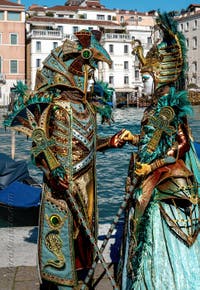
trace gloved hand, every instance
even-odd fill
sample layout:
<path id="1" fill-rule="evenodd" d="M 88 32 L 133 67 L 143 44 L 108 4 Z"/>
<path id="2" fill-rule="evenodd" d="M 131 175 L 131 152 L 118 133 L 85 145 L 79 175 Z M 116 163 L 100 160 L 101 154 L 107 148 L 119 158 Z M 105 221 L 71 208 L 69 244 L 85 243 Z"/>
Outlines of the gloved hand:
<path id="1" fill-rule="evenodd" d="M 129 130 L 123 129 L 123 131 L 121 135 L 121 139 L 123 139 L 125 141 L 131 142 L 132 143 L 133 142 L 135 137 L 134 136 Z"/>
<path id="2" fill-rule="evenodd" d="M 109 143 L 109 147 L 116 148 L 120 148 L 127 142 L 123 139 L 122 138 L 124 131 L 125 131 L 127 130 L 123 129 L 111 137 Z"/>
<path id="3" fill-rule="evenodd" d="M 151 171 L 151 165 L 143 163 L 137 162 L 136 164 L 136 168 L 135 173 L 139 176 L 144 176 L 148 175 Z"/>

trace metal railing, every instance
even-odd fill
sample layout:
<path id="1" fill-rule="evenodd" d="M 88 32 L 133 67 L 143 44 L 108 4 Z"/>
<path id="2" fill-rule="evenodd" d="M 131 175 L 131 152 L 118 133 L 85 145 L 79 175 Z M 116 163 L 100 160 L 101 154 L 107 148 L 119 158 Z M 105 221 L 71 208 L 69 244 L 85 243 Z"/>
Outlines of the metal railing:
<path id="1" fill-rule="evenodd" d="M 103 39 L 106 40 L 110 39 L 115 40 L 131 40 L 131 36 L 128 34 L 111 33 L 106 33 L 103 35 Z"/>
<path id="2" fill-rule="evenodd" d="M 32 30 L 30 34 L 30 36 L 40 38 L 53 38 L 51 39 L 58 38 L 62 38 L 63 36 L 63 32 L 59 30 Z"/>

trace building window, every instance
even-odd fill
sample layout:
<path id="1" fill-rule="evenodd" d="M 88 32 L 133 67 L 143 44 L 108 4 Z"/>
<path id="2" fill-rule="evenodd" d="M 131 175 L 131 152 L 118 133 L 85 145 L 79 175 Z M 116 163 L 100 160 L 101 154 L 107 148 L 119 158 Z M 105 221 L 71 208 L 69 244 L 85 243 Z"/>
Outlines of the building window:
<path id="1" fill-rule="evenodd" d="M 4 12 L 2 11 L 0 11 L 0 20 L 4 20 Z"/>
<path id="2" fill-rule="evenodd" d="M 59 29 L 62 33 L 63 31 L 63 26 L 58 26 L 58 31 Z"/>
<path id="3" fill-rule="evenodd" d="M 14 33 L 11 33 L 10 36 L 10 44 L 12 45 L 16 45 L 18 42 L 18 35 Z"/>
<path id="4" fill-rule="evenodd" d="M 138 62 L 139 60 L 138 55 L 135 54 L 135 61 Z"/>
<path id="5" fill-rule="evenodd" d="M 185 31 L 189 31 L 189 22 L 186 22 L 185 27 Z"/>
<path id="6" fill-rule="evenodd" d="M 91 31 L 93 30 L 93 27 L 88 27 L 88 30 Z"/>
<path id="7" fill-rule="evenodd" d="M 147 42 L 148 44 L 152 44 L 152 38 L 151 37 L 147 37 Z"/>
<path id="8" fill-rule="evenodd" d="M 41 41 L 36 41 L 36 50 L 37 52 L 41 52 Z"/>
<path id="9" fill-rule="evenodd" d="M 124 76 L 124 84 L 129 84 L 129 77 L 128 76 Z"/>
<path id="10" fill-rule="evenodd" d="M 58 47 L 58 42 L 53 42 L 53 49 L 54 49 Z"/>
<path id="11" fill-rule="evenodd" d="M 105 15 L 97 14 L 97 20 L 105 20 Z"/>
<path id="12" fill-rule="evenodd" d="M 124 16 L 121 16 L 120 18 L 120 22 L 122 22 L 123 24 L 124 20 Z"/>
<path id="13" fill-rule="evenodd" d="M 10 73 L 12 74 L 16 74 L 18 71 L 18 65 L 17 60 L 10 60 Z"/>
<path id="14" fill-rule="evenodd" d="M 193 49 L 197 49 L 197 37 L 193 37 Z"/>
<path id="15" fill-rule="evenodd" d="M 197 62 L 195 62 L 197 61 L 193 62 L 192 67 L 192 71 L 193 73 L 197 73 Z"/>
<path id="16" fill-rule="evenodd" d="M 77 32 L 78 32 L 78 26 L 73 26 L 72 31 L 73 29 L 73 34 Z"/>
<path id="17" fill-rule="evenodd" d="M 196 19 L 195 19 L 194 23 L 193 30 L 196 30 L 198 26 L 198 23 Z"/>
<path id="18" fill-rule="evenodd" d="M 113 76 L 109 76 L 109 84 L 115 85 L 114 84 L 114 77 Z"/>
<path id="19" fill-rule="evenodd" d="M 141 22 L 142 21 L 142 17 L 140 17 L 142 16 L 138 17 L 138 21 Z"/>
<path id="20" fill-rule="evenodd" d="M 128 45 L 124 45 L 124 53 L 128 53 Z"/>
<path id="21" fill-rule="evenodd" d="M 11 12 L 11 11 L 7 13 L 7 20 L 12 21 L 20 21 L 20 19 L 21 13 L 19 12 Z"/>
<path id="22" fill-rule="evenodd" d="M 135 79 L 139 79 L 139 70 L 135 70 Z"/>
<path id="23" fill-rule="evenodd" d="M 127 70 L 129 68 L 128 61 L 124 61 L 124 69 Z"/>
<path id="24" fill-rule="evenodd" d="M 189 39 L 187 37 L 186 42 L 186 47 L 189 48 Z"/>
<path id="25" fill-rule="evenodd" d="M 183 31 L 183 23 L 181 23 L 180 26 L 180 30 Z"/>
<path id="26" fill-rule="evenodd" d="M 134 22 L 134 16 L 132 16 L 132 18 L 131 16 L 129 20 L 132 22 Z"/>
<path id="27" fill-rule="evenodd" d="M 39 68 L 41 64 L 41 59 L 36 59 L 36 67 Z"/>
<path id="28" fill-rule="evenodd" d="M 112 19 L 111 15 L 108 15 L 107 18 L 107 20 L 112 20 Z"/>
<path id="29" fill-rule="evenodd" d="M 111 43 L 109 46 L 109 53 L 113 53 L 114 51 L 114 47 Z"/>

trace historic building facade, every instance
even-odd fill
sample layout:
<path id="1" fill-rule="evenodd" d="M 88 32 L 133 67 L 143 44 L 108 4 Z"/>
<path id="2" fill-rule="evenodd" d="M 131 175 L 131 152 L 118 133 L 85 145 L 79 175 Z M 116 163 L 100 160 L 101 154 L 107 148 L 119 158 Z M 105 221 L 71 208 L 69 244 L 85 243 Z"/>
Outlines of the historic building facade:
<path id="1" fill-rule="evenodd" d="M 9 1 L 4 0 L 0 0 L 0 106 L 6 106 L 10 101 L 10 97 L 13 86 L 18 80 L 25 81 L 25 8 L 23 5 L 19 4 Z"/>
<path id="2" fill-rule="evenodd" d="M 200 4 L 191 4 L 190 6 L 177 17 L 175 18 L 178 20 L 179 24 L 179 28 L 180 30 L 184 35 L 186 39 L 187 52 L 188 62 L 188 71 L 186 83 L 187 86 L 190 87 L 200 86 L 200 39 L 199 35 L 200 27 Z"/>
<path id="3" fill-rule="evenodd" d="M 97 78 L 110 84 L 110 86 L 115 88 L 117 98 L 130 99 L 134 98 L 137 93 L 141 90 L 141 80 L 139 72 L 139 64 L 136 58 L 131 53 L 134 39 L 140 39 L 147 50 L 152 45 L 151 36 L 155 16 L 151 13 L 140 13 L 135 11 L 115 10 L 108 9 L 101 5 L 99 1 L 68 1 L 67 5 L 61 6 L 47 7 L 31 6 L 27 12 L 28 17 L 26 26 L 27 32 L 27 83 L 30 88 L 34 89 L 35 76 L 37 69 L 42 66 L 42 62 L 49 53 L 51 49 L 61 44 L 65 38 L 73 39 L 74 32 L 84 29 L 94 30 L 97 29 L 102 31 L 102 42 L 104 46 L 110 54 L 114 64 L 110 69 L 106 63 L 99 66 Z"/>
<path id="4" fill-rule="evenodd" d="M 73 39 L 74 32 L 84 29 L 96 29 L 102 31 L 102 43 L 112 57 L 113 63 L 111 69 L 105 64 L 100 65 L 96 77 L 101 80 L 109 83 L 116 91 L 117 98 L 130 101 L 141 94 L 142 83 L 139 71 L 139 63 L 136 57 L 131 54 L 132 49 L 135 39 L 140 39 L 147 52 L 152 44 L 152 30 L 155 23 L 156 12 L 154 11 L 143 13 L 133 10 L 108 9 L 102 5 L 99 0 L 88 1 L 86 0 L 69 0 L 63 5 L 58 5 L 51 7 L 39 6 L 34 4 L 25 12 L 24 6 L 18 3 L 4 0 L 0 0 L 0 105 L 7 105 L 10 100 L 10 93 L 17 80 L 25 81 L 30 89 L 34 90 L 36 70 L 42 68 L 42 62 L 48 55 L 53 48 L 62 44 L 65 38 Z M 180 29 L 186 37 L 188 61 L 188 71 L 186 85 L 194 85 L 199 86 L 200 80 L 200 43 L 198 34 L 200 25 L 200 4 L 191 4 L 186 10 L 182 10 L 179 16 L 176 16 Z"/>

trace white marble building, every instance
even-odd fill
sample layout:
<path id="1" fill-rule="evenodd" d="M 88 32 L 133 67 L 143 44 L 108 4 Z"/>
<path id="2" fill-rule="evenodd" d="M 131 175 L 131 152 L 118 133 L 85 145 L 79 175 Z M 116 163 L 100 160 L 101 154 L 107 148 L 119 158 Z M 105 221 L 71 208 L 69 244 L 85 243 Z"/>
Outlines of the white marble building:
<path id="1" fill-rule="evenodd" d="M 115 87 L 117 98 L 131 99 L 140 91 L 142 83 L 139 71 L 139 63 L 135 57 L 131 54 L 132 48 L 132 41 L 135 39 L 140 39 L 145 48 L 149 49 L 151 45 L 151 32 L 154 21 L 154 14 L 142 13 L 134 11 L 127 11 L 111 10 L 104 7 L 97 1 L 78 1 L 83 3 L 78 6 L 56 6 L 48 8 L 44 7 L 32 6 L 27 12 L 28 18 L 26 23 L 27 37 L 27 83 L 31 89 L 34 89 L 36 70 L 42 66 L 42 62 L 53 48 L 61 44 L 65 38 L 73 39 L 74 32 L 84 29 L 94 30 L 96 29 L 102 31 L 102 44 L 110 54 L 113 61 L 112 69 L 106 64 L 100 64 L 96 77 L 101 80 L 109 83 L 111 87 Z"/>
<path id="2" fill-rule="evenodd" d="M 199 87 L 200 87 L 200 4 L 191 4 L 186 10 L 182 12 L 180 16 L 176 17 L 179 23 L 179 28 L 180 30 L 184 35 L 186 39 L 187 53 L 188 69 L 188 73 L 187 77 L 186 84 L 189 87 L 195 87 L 195 85 Z"/>

